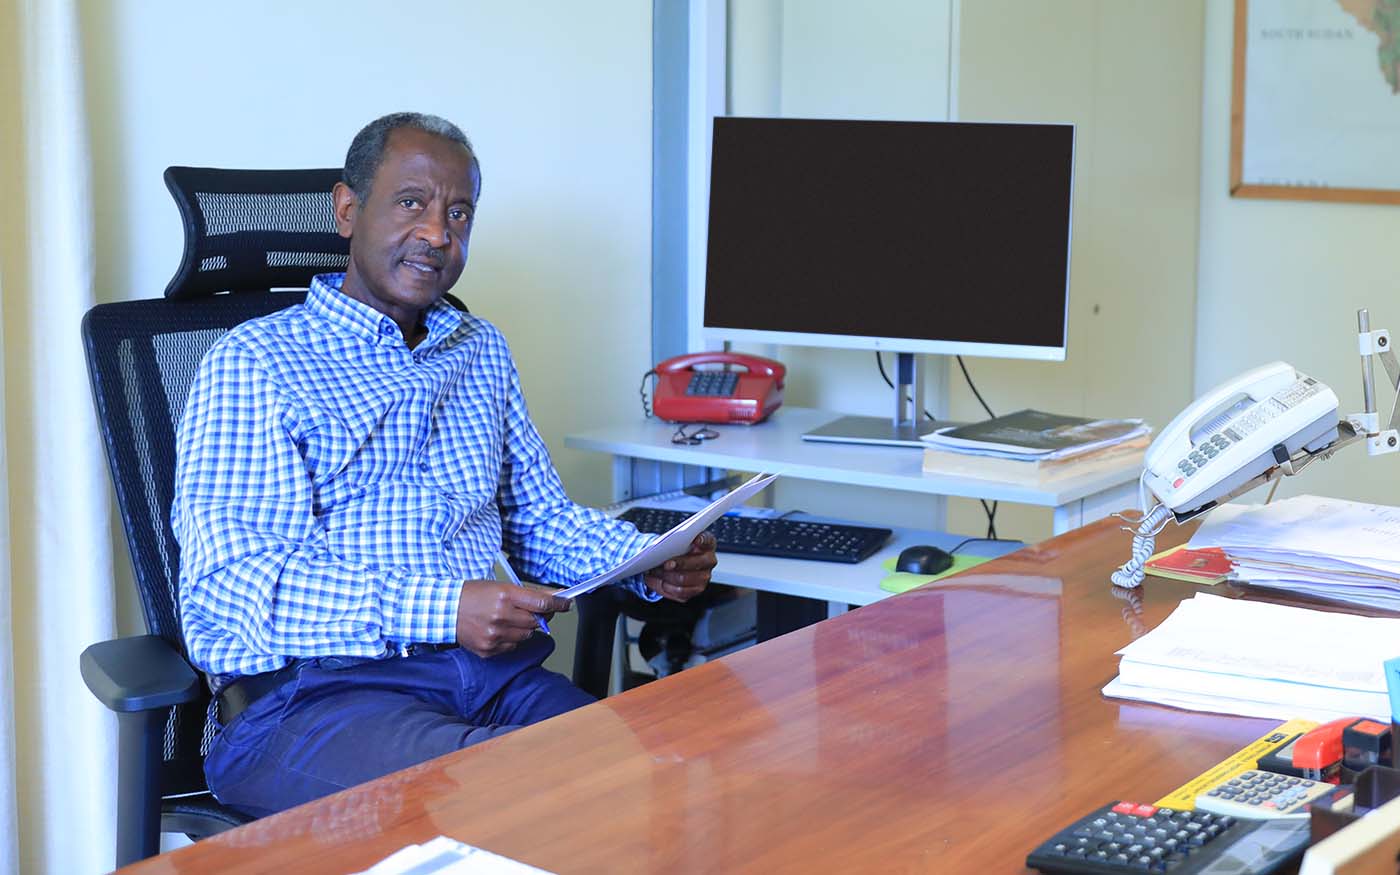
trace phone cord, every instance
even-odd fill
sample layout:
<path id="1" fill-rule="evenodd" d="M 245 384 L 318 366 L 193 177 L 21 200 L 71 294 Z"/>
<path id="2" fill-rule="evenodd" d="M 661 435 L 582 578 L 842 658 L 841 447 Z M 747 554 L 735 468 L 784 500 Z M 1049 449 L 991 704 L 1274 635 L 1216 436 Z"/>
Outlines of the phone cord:
<path id="1" fill-rule="evenodd" d="M 649 405 L 646 391 L 648 378 L 658 374 L 655 369 L 650 369 L 643 375 L 639 391 L 643 411 L 646 418 L 652 418 L 652 412 Z"/>
<path id="2" fill-rule="evenodd" d="M 1144 565 L 1155 552 L 1155 536 L 1173 512 L 1164 505 L 1158 505 L 1141 520 L 1134 535 L 1132 551 L 1132 557 L 1110 576 L 1114 585 L 1130 589 L 1140 586 L 1144 578 Z"/>

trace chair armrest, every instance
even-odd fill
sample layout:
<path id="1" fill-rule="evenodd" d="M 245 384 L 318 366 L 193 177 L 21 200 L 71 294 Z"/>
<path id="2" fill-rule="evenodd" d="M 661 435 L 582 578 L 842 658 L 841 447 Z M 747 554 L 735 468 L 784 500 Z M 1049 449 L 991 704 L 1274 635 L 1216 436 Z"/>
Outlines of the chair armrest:
<path id="1" fill-rule="evenodd" d="M 160 636 L 144 635 L 111 640 L 88 646 L 80 656 L 80 666 L 83 680 L 94 696 L 112 711 L 123 713 L 144 711 L 168 707 L 197 700 L 202 691 L 203 683 L 199 675 L 179 652 Z"/>

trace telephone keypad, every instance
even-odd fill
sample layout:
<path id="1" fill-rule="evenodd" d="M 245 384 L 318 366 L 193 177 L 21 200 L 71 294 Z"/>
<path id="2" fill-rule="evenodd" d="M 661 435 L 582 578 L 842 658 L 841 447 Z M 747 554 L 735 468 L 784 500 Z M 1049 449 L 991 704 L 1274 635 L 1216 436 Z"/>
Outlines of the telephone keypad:
<path id="1" fill-rule="evenodd" d="M 734 394 L 739 377 L 739 373 L 726 371 L 697 371 L 692 374 L 685 391 L 687 396 L 716 397 L 726 397 Z"/>
<path id="2" fill-rule="evenodd" d="M 1296 382 L 1293 386 L 1270 398 L 1264 403 L 1254 404 L 1245 414 L 1230 422 L 1230 427 L 1211 437 L 1211 442 L 1221 449 L 1230 442 L 1237 442 L 1260 427 L 1288 410 L 1304 399 L 1322 392 L 1321 384 L 1309 378 Z"/>
<path id="3" fill-rule="evenodd" d="M 1303 399 L 1319 392 L 1316 381 L 1309 378 L 1305 380 L 1300 380 L 1282 394 L 1275 396 L 1275 400 L 1286 408 L 1291 407 Z"/>

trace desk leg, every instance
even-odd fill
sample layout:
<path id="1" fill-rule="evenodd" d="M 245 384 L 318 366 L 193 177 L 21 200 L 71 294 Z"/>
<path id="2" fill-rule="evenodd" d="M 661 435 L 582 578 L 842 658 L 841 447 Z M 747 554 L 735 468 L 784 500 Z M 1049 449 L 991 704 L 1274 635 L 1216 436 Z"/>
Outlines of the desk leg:
<path id="1" fill-rule="evenodd" d="M 633 497 L 632 493 L 633 485 L 633 469 L 637 460 L 624 456 L 612 456 L 612 493 L 610 501 L 615 503 L 628 500 Z"/>
<path id="2" fill-rule="evenodd" d="M 1053 515 L 1053 534 L 1058 535 L 1079 527 L 1083 525 L 1083 500 L 1079 500 L 1055 507 Z"/>
<path id="3" fill-rule="evenodd" d="M 612 502 L 620 502 L 656 494 L 675 492 L 688 487 L 701 485 L 720 479 L 722 475 L 720 469 L 647 460 L 623 456 L 614 456 L 612 462 Z"/>
<path id="4" fill-rule="evenodd" d="M 1053 526 L 1053 534 L 1059 535 L 1122 510 L 1137 508 L 1137 482 L 1127 484 L 1122 484 L 1064 505 L 1054 507 Z"/>
<path id="5" fill-rule="evenodd" d="M 809 598 L 765 592 L 760 590 L 756 592 L 756 609 L 757 642 L 763 642 L 827 619 L 829 609 L 828 602 Z"/>

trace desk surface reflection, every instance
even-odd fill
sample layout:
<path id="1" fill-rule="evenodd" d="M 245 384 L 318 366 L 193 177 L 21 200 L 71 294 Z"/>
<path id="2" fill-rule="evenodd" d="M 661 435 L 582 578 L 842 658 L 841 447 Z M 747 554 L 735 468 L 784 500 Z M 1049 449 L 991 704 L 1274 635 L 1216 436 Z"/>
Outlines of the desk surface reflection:
<path id="1" fill-rule="evenodd" d="M 1116 597 L 1108 573 L 1129 553 L 1129 537 L 1105 520 L 984 565 L 939 584 L 879 602 L 586 708 L 131 867 L 141 873 L 358 871 L 405 845 L 443 834 L 554 872 L 772 872 L 777 871 L 1022 872 L 1025 855 L 1037 842 L 1092 807 L 1115 798 L 1156 799 L 1269 729 L 1273 722 L 1193 713 L 1102 698 L 1099 690 L 1116 674 L 1116 650 L 1154 626 L 1197 587 L 1150 578 L 1140 593 Z M 1163 547 L 1184 539 L 1183 531 L 1163 532 Z"/>

